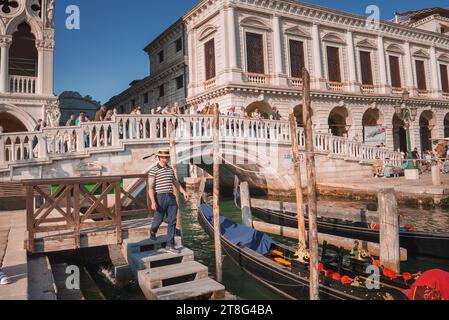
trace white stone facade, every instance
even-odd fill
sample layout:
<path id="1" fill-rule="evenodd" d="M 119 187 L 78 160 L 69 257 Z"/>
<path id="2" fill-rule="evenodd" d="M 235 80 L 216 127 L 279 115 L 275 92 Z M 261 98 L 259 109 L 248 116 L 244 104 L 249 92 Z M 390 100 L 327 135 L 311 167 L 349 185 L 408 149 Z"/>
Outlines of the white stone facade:
<path id="1" fill-rule="evenodd" d="M 1 49 L 0 64 L 0 124 L 5 132 L 18 131 L 33 131 L 38 119 L 46 119 L 50 112 L 54 112 L 54 116 L 59 115 L 57 100 L 53 93 L 53 56 L 55 44 L 54 37 L 54 0 L 15 0 L 3 2 L 0 6 L 0 45 Z"/>
<path id="2" fill-rule="evenodd" d="M 129 113 L 135 107 L 140 106 L 145 113 L 150 113 L 150 109 L 156 107 L 177 102 L 184 106 L 187 92 L 186 81 L 187 67 L 185 61 L 186 52 L 185 47 L 184 26 L 182 20 L 179 20 L 170 27 L 144 49 L 149 57 L 150 75 L 144 79 L 132 82 L 127 90 L 112 98 L 105 104 L 110 108 L 116 108 L 121 113 Z M 164 89 L 160 89 L 162 85 Z"/>

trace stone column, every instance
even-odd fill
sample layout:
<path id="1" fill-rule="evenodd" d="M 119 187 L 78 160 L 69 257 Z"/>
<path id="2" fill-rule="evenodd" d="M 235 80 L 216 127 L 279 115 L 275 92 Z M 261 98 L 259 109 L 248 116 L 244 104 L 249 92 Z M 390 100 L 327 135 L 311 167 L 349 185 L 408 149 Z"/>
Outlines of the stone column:
<path id="1" fill-rule="evenodd" d="M 350 90 L 354 92 L 360 92 L 360 87 L 357 83 L 357 74 L 354 43 L 353 32 L 348 30 L 347 35 L 347 44 L 348 62 L 349 74 Z"/>
<path id="2" fill-rule="evenodd" d="M 189 73 L 189 84 L 188 88 L 189 92 L 189 96 L 193 96 L 195 93 L 195 85 L 196 81 L 195 72 L 196 68 L 195 63 L 195 30 L 193 29 L 189 29 L 187 35 L 188 41 L 188 59 L 189 67 L 188 65 Z"/>
<path id="3" fill-rule="evenodd" d="M 1 40 L 0 38 L 1 55 L 0 60 L 1 58 L 0 67 L 0 92 L 5 93 L 9 92 L 9 51 L 12 40 L 11 38 L 2 38 Z"/>
<path id="4" fill-rule="evenodd" d="M 40 42 L 36 42 L 36 46 L 38 51 L 38 70 L 36 86 L 36 93 L 40 95 L 42 95 L 43 94 L 44 82 L 43 83 L 44 77 L 44 43 L 45 42 L 41 41 Z"/>
<path id="5" fill-rule="evenodd" d="M 430 66 L 431 70 L 430 71 L 432 91 L 432 95 L 434 98 L 441 99 L 442 97 L 442 90 L 440 89 L 439 72 L 440 74 L 436 55 L 436 51 L 435 46 L 432 45 L 430 48 Z"/>
<path id="6" fill-rule="evenodd" d="M 378 61 L 380 72 L 380 93 L 385 94 L 386 94 L 390 87 L 388 84 L 386 66 L 386 59 L 384 42 L 384 38 L 380 35 L 378 38 L 378 57 L 379 61 Z"/>
<path id="7" fill-rule="evenodd" d="M 274 69 L 275 81 L 277 85 L 282 85 L 282 84 L 286 85 L 286 81 L 282 81 L 283 67 L 282 41 L 281 28 L 280 24 L 281 22 L 279 16 L 275 15 L 273 17 L 273 47 L 274 51 L 273 55 L 274 63 Z"/>
<path id="8" fill-rule="evenodd" d="M 235 13 L 235 9 L 233 6 L 229 6 L 225 12 L 225 18 L 224 25 L 226 26 L 225 39 L 227 55 L 227 67 L 228 77 L 227 81 L 239 81 L 238 66 L 237 39 L 236 30 Z M 241 81 L 241 75 L 240 78 Z"/>
<path id="9" fill-rule="evenodd" d="M 47 39 L 46 39 L 40 44 L 39 57 L 39 68 L 38 75 L 40 83 L 42 84 L 40 88 L 40 94 L 47 96 L 53 96 L 54 92 L 53 84 L 54 74 L 54 48 L 55 44 L 51 37 L 51 35 L 47 35 Z M 39 88 L 39 85 L 36 86 Z"/>
<path id="10" fill-rule="evenodd" d="M 313 54 L 314 70 L 313 75 L 314 85 L 313 89 L 326 89 L 326 82 L 323 75 L 322 61 L 322 57 L 321 42 L 319 26 L 317 24 L 313 24 L 312 29 Z"/>
<path id="11" fill-rule="evenodd" d="M 407 90 L 409 91 L 411 95 L 415 95 L 415 88 L 413 70 L 411 53 L 410 48 L 410 44 L 409 42 L 405 42 L 404 47 L 405 54 L 404 55 L 405 72 L 406 80 L 405 78 L 406 86 Z"/>

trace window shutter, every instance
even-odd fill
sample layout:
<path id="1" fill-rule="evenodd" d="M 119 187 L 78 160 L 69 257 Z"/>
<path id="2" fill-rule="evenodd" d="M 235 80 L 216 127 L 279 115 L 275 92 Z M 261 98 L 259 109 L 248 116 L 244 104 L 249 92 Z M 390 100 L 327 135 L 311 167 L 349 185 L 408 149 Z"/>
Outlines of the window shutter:
<path id="1" fill-rule="evenodd" d="M 290 40 L 289 44 L 290 48 L 290 56 L 291 72 L 291 76 L 295 78 L 302 78 L 302 69 L 305 65 L 304 58 L 304 49 L 303 42 L 294 40 Z"/>
<path id="2" fill-rule="evenodd" d="M 416 60 L 415 63 L 416 68 L 416 72 L 418 88 L 420 90 L 427 90 L 426 78 L 424 61 L 420 60 Z"/>
<path id="3" fill-rule="evenodd" d="M 340 65 L 339 48 L 335 47 L 327 46 L 327 55 L 328 65 L 329 81 L 334 82 L 341 82 L 341 72 Z"/>
<path id="4" fill-rule="evenodd" d="M 395 56 L 389 56 L 390 73 L 391 79 L 391 83 L 392 87 L 397 88 L 402 88 L 401 78 L 400 74 L 400 70 L 399 57 Z"/>
<path id="5" fill-rule="evenodd" d="M 449 93 L 449 82 L 448 73 L 448 69 L 447 65 L 440 64 L 440 71 L 441 77 L 442 91 L 446 93 Z"/>
<path id="6" fill-rule="evenodd" d="M 263 41 L 263 37 L 261 34 L 247 33 L 246 34 L 247 56 L 247 60 L 248 72 L 250 73 L 265 74 L 264 60 Z"/>
<path id="7" fill-rule="evenodd" d="M 205 44 L 205 72 L 206 80 L 210 80 L 216 76 L 215 63 L 215 48 L 214 39 L 212 39 Z"/>
<path id="8" fill-rule="evenodd" d="M 371 57 L 371 53 L 366 51 L 360 51 L 360 62 L 361 66 L 362 84 L 365 85 L 373 85 L 372 64 Z"/>

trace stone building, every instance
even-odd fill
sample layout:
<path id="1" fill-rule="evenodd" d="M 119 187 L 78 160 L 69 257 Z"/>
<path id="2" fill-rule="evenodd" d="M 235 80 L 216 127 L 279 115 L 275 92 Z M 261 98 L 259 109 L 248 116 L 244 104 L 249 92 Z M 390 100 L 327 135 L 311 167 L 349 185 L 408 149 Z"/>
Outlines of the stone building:
<path id="1" fill-rule="evenodd" d="M 420 11 L 400 13 L 391 21 L 372 22 L 365 17 L 292 0 L 203 0 L 189 11 L 177 23 L 162 34 L 148 50 L 152 63 L 160 61 L 160 44 L 173 45 L 173 28 L 185 31 L 188 70 L 186 104 L 199 104 L 200 109 L 208 103 L 218 103 L 224 112 L 232 106 L 250 113 L 257 108 L 266 115 L 276 106 L 285 118 L 290 108 L 294 108 L 298 117 L 298 124 L 302 123 L 302 76 L 300 70 L 304 65 L 311 74 L 313 121 L 316 130 L 371 143 L 384 142 L 389 149 L 407 150 L 404 123 L 395 113 L 395 106 L 404 105 L 418 109 L 416 117 L 410 126 L 412 146 L 422 150 L 430 149 L 431 139 L 449 137 L 449 39 L 448 32 L 449 10 L 442 8 L 425 9 Z M 140 88 L 149 80 L 142 80 L 120 95 L 112 99 L 114 105 L 135 100 L 145 92 Z M 149 76 L 165 83 L 173 82 L 174 75 L 159 72 L 157 76 Z M 148 100 L 157 105 L 158 101 Z M 378 139 L 370 140 L 377 135 Z"/>
<path id="2" fill-rule="evenodd" d="M 133 107 L 140 106 L 145 113 L 150 113 L 150 109 L 178 102 L 184 106 L 187 93 L 186 80 L 187 67 L 186 64 L 186 53 L 183 21 L 180 19 L 149 44 L 144 50 L 148 54 L 149 60 L 149 76 L 143 79 L 131 82 L 128 89 L 116 96 L 111 98 L 106 104 L 109 108 L 117 108 L 119 113 L 129 113 Z"/>
<path id="3" fill-rule="evenodd" d="M 54 0 L 15 0 L 0 2 L 0 46 L 1 50 L 0 63 L 0 125 L 5 132 L 33 131 L 38 119 L 45 119 L 53 125 L 57 125 L 59 118 L 59 109 L 57 99 L 53 93 L 53 67 L 54 37 Z"/>

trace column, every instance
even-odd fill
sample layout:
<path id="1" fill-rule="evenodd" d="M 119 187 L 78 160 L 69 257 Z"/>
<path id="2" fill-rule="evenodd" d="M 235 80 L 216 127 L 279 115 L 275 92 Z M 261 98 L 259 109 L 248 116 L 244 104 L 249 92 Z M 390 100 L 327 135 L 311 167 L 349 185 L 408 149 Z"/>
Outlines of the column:
<path id="1" fill-rule="evenodd" d="M 281 22 L 279 16 L 275 15 L 273 17 L 273 42 L 274 52 L 273 56 L 274 60 L 274 68 L 275 78 L 277 83 L 276 84 L 280 85 L 282 81 L 281 80 L 281 75 L 283 71 L 282 38 L 281 33 L 281 28 L 280 24 Z"/>
<path id="2" fill-rule="evenodd" d="M 405 54 L 404 55 L 405 70 L 406 80 L 405 78 L 406 83 L 406 87 L 412 96 L 413 95 L 415 94 L 414 90 L 415 88 L 413 72 L 412 59 L 411 55 L 410 44 L 409 42 L 405 42 L 404 47 Z"/>
<path id="3" fill-rule="evenodd" d="M 195 93 L 195 89 L 194 91 L 196 81 L 195 76 L 195 41 L 194 36 L 195 38 L 195 31 L 194 29 L 190 29 L 187 34 L 188 40 L 188 57 L 189 83 L 189 96 L 193 96 Z"/>
<path id="4" fill-rule="evenodd" d="M 430 49 L 430 68 L 431 68 L 430 72 L 432 83 L 431 81 L 432 91 L 432 96 L 435 98 L 442 98 L 441 94 L 439 76 L 439 68 L 436 55 L 436 51 L 435 46 L 431 46 Z"/>
<path id="5" fill-rule="evenodd" d="M 228 40 L 229 60 L 230 68 L 232 69 L 236 69 L 238 68 L 237 59 L 237 52 L 236 47 L 237 49 L 236 42 L 237 42 L 236 38 L 235 17 L 235 11 L 234 7 L 230 6 L 228 9 L 227 14 L 227 20 L 228 34 L 227 32 Z"/>
<path id="6" fill-rule="evenodd" d="M 44 76 L 44 43 L 42 42 L 37 42 L 36 47 L 37 45 L 38 55 L 38 73 L 37 77 L 36 90 L 37 94 L 42 95 L 43 93 L 44 84 L 43 80 Z"/>
<path id="7" fill-rule="evenodd" d="M 349 74 L 350 90 L 355 92 L 360 91 L 360 87 L 356 86 L 357 80 L 356 64 L 355 55 L 354 45 L 353 32 L 349 31 L 347 33 L 347 42 L 348 60 Z"/>
<path id="8" fill-rule="evenodd" d="M 9 50 L 12 39 L 8 38 L 2 38 L 1 40 L 0 38 L 1 55 L 0 60 L 1 58 L 0 67 L 0 92 L 5 93 L 9 92 Z"/>
<path id="9" fill-rule="evenodd" d="M 380 93 L 386 94 L 389 92 L 387 92 L 389 87 L 387 78 L 385 49 L 384 43 L 384 39 L 381 35 L 378 38 L 378 54 L 380 74 Z"/>
<path id="10" fill-rule="evenodd" d="M 314 62 L 314 70 L 313 74 L 314 78 L 314 89 L 326 89 L 326 83 L 324 79 L 322 65 L 322 61 L 321 42 L 319 26 L 317 24 L 313 24 L 312 29 L 313 54 Z"/>

